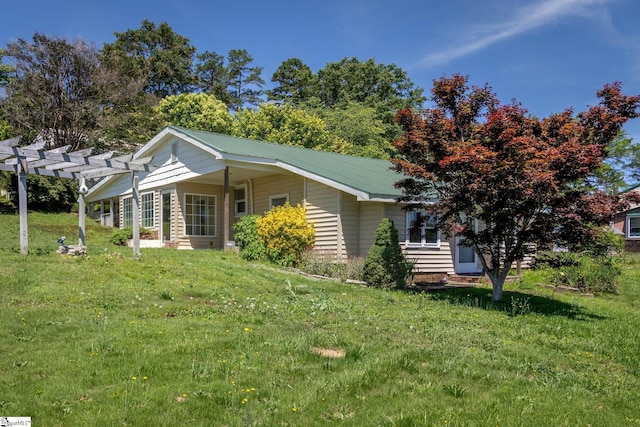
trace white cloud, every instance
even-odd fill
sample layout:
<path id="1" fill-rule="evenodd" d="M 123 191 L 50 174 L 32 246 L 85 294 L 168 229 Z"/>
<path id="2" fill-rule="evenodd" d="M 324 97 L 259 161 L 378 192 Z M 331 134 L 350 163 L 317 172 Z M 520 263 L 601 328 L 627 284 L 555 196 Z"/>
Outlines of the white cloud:
<path id="1" fill-rule="evenodd" d="M 535 4 L 520 8 L 514 13 L 510 19 L 504 22 L 499 22 L 486 26 L 478 26 L 463 34 L 464 41 L 459 40 L 451 46 L 447 46 L 443 49 L 429 54 L 416 64 L 417 67 L 427 67 L 445 64 L 453 60 L 483 49 L 498 42 L 512 38 L 521 34 L 552 23 L 564 17 L 589 14 L 592 7 L 614 2 L 618 0 L 544 0 Z"/>

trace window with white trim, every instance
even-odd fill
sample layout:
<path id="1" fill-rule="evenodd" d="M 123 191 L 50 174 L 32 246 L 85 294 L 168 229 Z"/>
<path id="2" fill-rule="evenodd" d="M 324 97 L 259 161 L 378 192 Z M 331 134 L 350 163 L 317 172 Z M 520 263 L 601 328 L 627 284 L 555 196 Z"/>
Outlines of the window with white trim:
<path id="1" fill-rule="evenodd" d="M 132 227 L 133 223 L 132 197 L 126 197 L 122 199 L 122 203 L 121 210 L 122 210 L 123 222 L 122 226 L 126 228 L 127 227 Z"/>
<path id="2" fill-rule="evenodd" d="M 270 209 L 279 206 L 281 206 L 289 202 L 289 194 L 281 194 L 283 195 L 270 196 L 269 199 L 269 205 Z"/>
<path id="3" fill-rule="evenodd" d="M 437 227 L 437 222 L 435 216 L 423 211 L 408 211 L 406 215 L 406 242 L 407 246 L 416 246 L 439 247 L 440 243 L 440 233 Z"/>
<path id="4" fill-rule="evenodd" d="M 154 215 L 155 211 L 154 206 L 154 192 L 149 193 L 145 193 L 141 195 L 141 220 L 142 218 L 141 226 L 145 228 L 154 228 Z"/>
<path id="5" fill-rule="evenodd" d="M 185 194 L 185 213 L 184 217 L 185 223 L 185 235 L 192 236 L 216 236 L 216 196 L 209 195 L 189 194 Z"/>
<path id="6" fill-rule="evenodd" d="M 247 212 L 247 204 L 246 199 L 247 187 L 246 185 L 242 185 L 234 188 L 234 196 L 235 216 L 244 216 Z"/>
<path id="7" fill-rule="evenodd" d="M 626 238 L 640 238 L 640 214 L 628 214 L 626 220 L 627 220 L 626 233 Z"/>

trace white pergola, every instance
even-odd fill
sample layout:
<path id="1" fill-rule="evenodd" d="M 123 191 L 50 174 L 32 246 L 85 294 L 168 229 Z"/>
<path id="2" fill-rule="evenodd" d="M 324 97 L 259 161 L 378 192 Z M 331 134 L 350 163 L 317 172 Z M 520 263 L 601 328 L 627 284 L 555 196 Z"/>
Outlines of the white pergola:
<path id="1" fill-rule="evenodd" d="M 154 170 L 155 166 L 151 164 L 152 156 L 133 160 L 133 155 L 129 155 L 114 157 L 114 151 L 91 156 L 92 148 L 69 152 L 70 146 L 60 147 L 45 151 L 46 142 L 39 142 L 26 146 L 19 147 L 20 137 L 0 141 L 0 170 L 13 172 L 19 175 L 18 184 L 20 227 L 20 250 L 23 255 L 28 254 L 27 192 L 27 175 L 30 174 L 79 180 L 79 216 L 78 245 L 85 246 L 85 225 L 86 215 L 85 196 L 88 190 L 86 183 L 86 179 L 96 178 L 123 173 L 132 173 L 132 202 L 133 218 L 139 218 L 139 200 L 137 172 L 146 172 Z M 133 221 L 133 251 L 136 256 L 140 255 L 139 229 L 140 221 Z"/>

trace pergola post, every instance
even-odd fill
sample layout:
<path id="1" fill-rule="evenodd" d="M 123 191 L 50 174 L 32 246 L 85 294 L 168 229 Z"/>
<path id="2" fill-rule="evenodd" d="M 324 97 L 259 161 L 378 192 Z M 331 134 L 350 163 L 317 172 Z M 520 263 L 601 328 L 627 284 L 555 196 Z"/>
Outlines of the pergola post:
<path id="1" fill-rule="evenodd" d="M 133 237 L 132 235 L 133 243 L 133 252 L 136 257 L 140 257 L 140 223 L 139 200 L 138 181 L 138 177 L 134 171 L 133 175 L 132 194 L 132 219 Z"/>
<path id="2" fill-rule="evenodd" d="M 27 192 L 27 181 L 28 167 L 26 159 L 20 158 L 18 160 L 18 166 L 19 170 L 18 177 L 19 214 L 20 218 L 20 252 L 23 256 L 28 254 L 28 221 Z"/>
<path id="3" fill-rule="evenodd" d="M 86 208 L 85 197 L 88 190 L 86 183 L 85 178 L 81 178 L 79 188 L 79 197 L 78 201 L 79 215 L 78 241 L 78 246 L 85 246 L 85 237 L 86 215 Z"/>

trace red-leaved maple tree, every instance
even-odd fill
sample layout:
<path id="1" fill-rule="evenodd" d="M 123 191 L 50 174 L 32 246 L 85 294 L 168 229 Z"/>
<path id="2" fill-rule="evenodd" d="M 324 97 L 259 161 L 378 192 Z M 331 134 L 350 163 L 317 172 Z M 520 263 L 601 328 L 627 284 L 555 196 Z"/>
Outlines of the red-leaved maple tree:
<path id="1" fill-rule="evenodd" d="M 435 80 L 431 94 L 434 107 L 416 115 L 409 109 L 398 111 L 396 119 L 403 129 L 403 136 L 394 143 L 401 156 L 393 161 L 397 170 L 406 176 L 396 184 L 404 192 L 400 201 L 409 202 L 412 208 L 428 209 L 437 214 L 439 226 L 449 235 L 454 234 L 463 237 L 463 243 L 473 247 L 493 285 L 492 300 L 501 301 L 503 286 L 513 262 L 533 252 L 537 245 L 553 243 L 570 246 L 585 242 L 594 237 L 598 228 L 608 223 L 615 211 L 623 208 L 627 202 L 601 193 L 587 191 L 581 183 L 593 173 L 607 156 L 607 148 L 627 120 L 640 114 L 640 96 L 626 96 L 621 93 L 621 83 L 608 84 L 598 92 L 599 104 L 577 114 L 572 109 L 541 119 L 532 116 L 518 102 L 502 105 L 488 86 L 471 88 L 462 74 Z M 427 203 L 428 199 L 435 199 L 435 203 Z"/>

